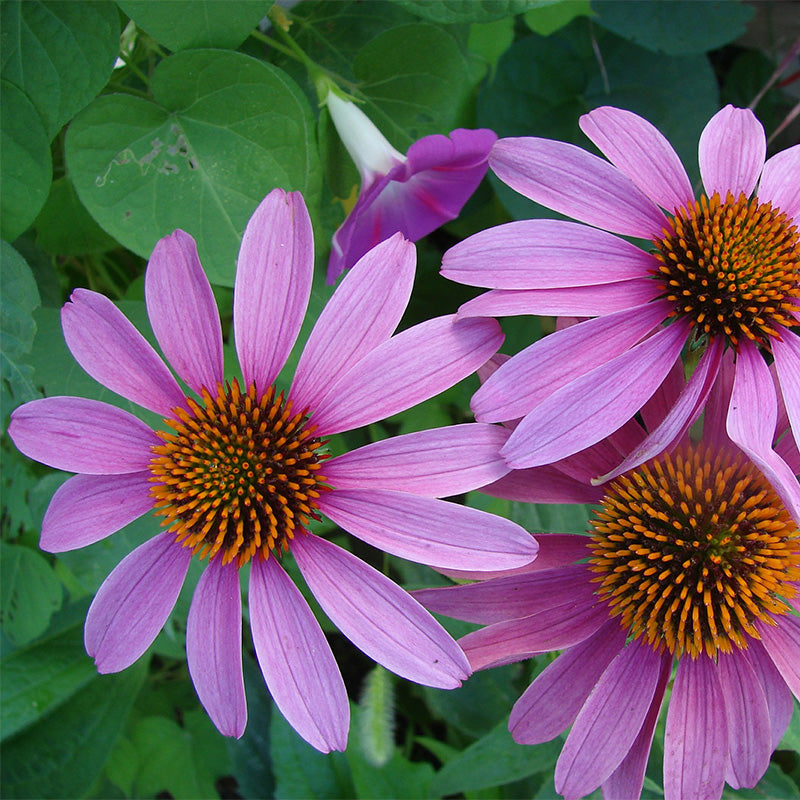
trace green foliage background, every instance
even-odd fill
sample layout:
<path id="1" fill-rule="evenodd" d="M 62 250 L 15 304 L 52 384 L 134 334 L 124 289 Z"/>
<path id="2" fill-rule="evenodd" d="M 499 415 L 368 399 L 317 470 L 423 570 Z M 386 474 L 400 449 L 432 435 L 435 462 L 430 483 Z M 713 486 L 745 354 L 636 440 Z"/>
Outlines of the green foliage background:
<path id="1" fill-rule="evenodd" d="M 1 414 L 3 432 L 14 406 L 42 395 L 75 394 L 131 407 L 86 376 L 68 355 L 57 310 L 77 285 L 105 292 L 150 337 L 142 296 L 145 261 L 157 240 L 178 226 L 195 236 L 227 329 L 238 245 L 247 219 L 261 198 L 274 187 L 303 191 L 316 226 L 318 270 L 306 333 L 331 291 L 323 279 L 331 237 L 357 184 L 357 174 L 318 101 L 303 64 L 292 58 L 280 33 L 264 24 L 271 0 L 4 0 L 0 6 L 1 327 Z M 66 477 L 21 457 L 3 434 L 0 562 L 1 790 L 4 797 L 340 798 L 545 798 L 555 796 L 552 776 L 562 739 L 531 748 L 514 744 L 506 728 L 510 706 L 548 658 L 475 674 L 461 689 L 447 693 L 404 683 L 377 668 L 326 625 L 355 707 L 348 751 L 322 756 L 301 741 L 271 704 L 248 641 L 244 641 L 249 723 L 242 740 L 221 738 L 198 704 L 185 666 L 184 635 L 189 599 L 202 567 L 194 564 L 173 615 L 146 657 L 122 674 L 98 676 L 82 645 L 82 620 L 98 585 L 123 556 L 155 532 L 155 523 L 146 516 L 107 540 L 77 552 L 50 556 L 36 548 L 42 515 L 53 492 Z M 396 0 L 307 0 L 291 8 L 289 34 L 308 56 L 362 101 L 364 110 L 402 152 L 418 137 L 462 127 L 490 127 L 502 136 L 535 134 L 587 145 L 578 128 L 579 115 L 599 105 L 617 105 L 645 115 L 667 135 L 697 179 L 696 141 L 705 122 L 725 102 L 748 105 L 778 64 L 768 37 L 755 46 L 738 42 L 753 21 L 754 7 L 732 0 Z M 472 232 L 510 219 L 552 215 L 488 177 L 457 221 L 419 243 L 418 283 L 404 325 L 455 310 L 472 292 L 438 277 L 443 250 Z M 398 432 L 467 420 L 472 381 L 400 416 L 347 436 L 348 447 Z M 800 797 L 800 717 L 797 713 L 762 782 L 754 790 L 726 791 L 726 797 Z M 475 496 L 458 499 L 512 517 L 532 531 L 583 531 L 587 508 L 534 507 Z M 326 532 L 412 589 L 445 581 L 430 570 L 376 554 L 331 527 Z M 520 349 L 547 330 L 548 322 L 522 318 L 504 321 L 507 353 Z M 773 88 L 755 108 L 770 134 L 795 101 Z M 645 797 L 660 797 L 662 730 L 658 730 L 645 785 Z M 781 3 L 760 3 L 760 17 L 777 34 Z M 456 636 L 469 627 L 445 620 Z"/>

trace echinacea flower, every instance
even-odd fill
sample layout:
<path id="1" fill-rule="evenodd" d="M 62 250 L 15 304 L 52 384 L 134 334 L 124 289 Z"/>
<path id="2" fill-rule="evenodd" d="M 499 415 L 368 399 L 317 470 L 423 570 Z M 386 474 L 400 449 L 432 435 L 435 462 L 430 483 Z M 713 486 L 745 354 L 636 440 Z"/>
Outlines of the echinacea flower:
<path id="1" fill-rule="evenodd" d="M 456 129 L 448 135 L 430 135 L 413 142 L 405 157 L 394 148 L 360 108 L 331 91 L 327 95 L 326 104 L 340 137 L 359 170 L 362 183 L 356 204 L 334 235 L 327 276 L 330 283 L 379 242 L 399 231 L 411 241 L 416 241 L 457 216 L 486 173 L 488 154 L 497 137 L 495 133 L 487 129 Z"/>
<path id="2" fill-rule="evenodd" d="M 601 487 L 586 487 L 599 493 L 590 536 L 539 533 L 540 555 L 534 564 L 471 584 L 414 593 L 432 611 L 486 625 L 460 639 L 475 671 L 554 650 L 564 651 L 537 676 L 512 709 L 508 727 L 517 743 L 538 745 L 571 727 L 555 769 L 555 787 L 568 800 L 582 797 L 600 787 L 608 800 L 639 797 L 655 728 L 674 665 L 677 669 L 666 714 L 664 789 L 666 800 L 718 800 L 726 780 L 732 787 L 752 787 L 760 780 L 793 715 L 793 696 L 800 698 L 800 529 L 765 477 L 725 433 L 728 405 L 738 402 L 731 351 L 727 351 L 706 408 L 701 442 L 684 437 L 677 446 Z M 554 481 L 543 466 L 501 478 L 490 492 L 504 496 L 561 491 L 572 482 L 576 493 L 581 479 L 647 434 L 635 419 L 609 438 L 561 463 L 563 482 Z M 800 454 L 773 392 L 765 401 L 762 424 L 795 472 L 800 472 Z M 669 405 L 685 387 L 681 372 L 674 368 L 641 414 L 655 428 L 662 423 Z M 762 360 L 758 378 L 772 386 L 771 374 Z"/>
<path id="3" fill-rule="evenodd" d="M 750 110 L 726 106 L 708 122 L 699 140 L 699 164 L 705 192 L 697 199 L 676 152 L 657 129 L 634 113 L 610 107 L 599 108 L 580 118 L 581 128 L 612 163 L 567 143 L 537 138 L 500 139 L 490 154 L 490 166 L 505 183 L 533 200 L 580 221 L 519 220 L 476 234 L 445 253 L 442 274 L 459 282 L 494 289 L 461 307 L 459 316 L 537 314 L 594 317 L 538 341 L 503 365 L 472 398 L 476 419 L 487 422 L 523 418 L 502 452 L 513 468 L 547 464 L 589 447 L 620 427 L 651 396 L 687 344 L 694 349 L 705 348 L 684 399 L 670 410 L 672 439 L 653 438 L 641 450 L 641 463 L 673 443 L 700 413 L 716 377 L 716 344 L 736 352 L 736 392 L 742 402 L 731 406 L 727 423 L 729 434 L 767 476 L 793 515 L 800 515 L 800 488 L 784 461 L 775 456 L 758 423 L 763 391 L 775 391 L 759 384 L 757 375 L 765 356 L 776 364 L 779 386 L 796 436 L 800 425 L 800 144 L 765 159 L 766 143 L 763 128 Z M 653 249 L 649 253 L 614 234 L 651 240 Z"/>
<path id="4" fill-rule="evenodd" d="M 189 391 L 183 390 L 156 352 L 108 298 L 79 288 L 62 310 L 63 333 L 74 357 L 91 376 L 119 395 L 164 417 L 164 429 L 156 431 L 121 408 L 78 397 L 51 397 L 27 403 L 13 412 L 9 432 L 21 452 L 51 467 L 77 473 L 55 493 L 43 521 L 41 547 L 55 553 L 99 541 L 151 509 L 166 528 L 129 554 L 107 577 L 89 609 L 85 627 L 85 646 L 102 673 L 124 670 L 146 651 L 172 611 L 194 553 L 209 560 L 194 592 L 187 623 L 187 663 L 200 700 L 222 734 L 241 736 L 247 717 L 242 671 L 239 569 L 249 564 L 250 627 L 259 663 L 275 703 L 300 735 L 321 751 L 346 747 L 350 709 L 343 681 L 318 622 L 280 562 L 290 551 L 313 595 L 338 628 L 369 656 L 404 678 L 451 689 L 470 673 L 463 653 L 432 617 L 396 584 L 352 554 L 307 530 L 309 520 L 324 514 L 350 533 L 387 552 L 434 566 L 524 564 L 535 556 L 536 544 L 527 532 L 511 523 L 438 499 L 493 480 L 507 471 L 496 454 L 503 434 L 490 426 L 471 424 L 399 436 L 328 459 L 325 437 L 375 422 L 435 395 L 475 370 L 498 348 L 502 336 L 495 322 L 440 317 L 392 335 L 408 302 L 415 270 L 415 247 L 397 234 L 366 255 L 337 289 L 309 335 L 287 394 L 277 391 L 274 384 L 298 335 L 310 294 L 314 259 L 312 227 L 302 196 L 275 190 L 263 200 L 246 227 L 239 256 L 234 299 L 234 332 L 242 379 L 224 380 L 221 322 L 192 237 L 179 230 L 157 243 L 145 274 L 147 311 L 158 343 Z"/>

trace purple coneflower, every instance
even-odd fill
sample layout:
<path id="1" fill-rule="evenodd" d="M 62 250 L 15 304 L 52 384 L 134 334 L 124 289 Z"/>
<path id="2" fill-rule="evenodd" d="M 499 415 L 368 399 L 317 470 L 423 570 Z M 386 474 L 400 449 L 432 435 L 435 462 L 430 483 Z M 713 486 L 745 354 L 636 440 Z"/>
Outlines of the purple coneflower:
<path id="1" fill-rule="evenodd" d="M 726 106 L 708 122 L 699 140 L 699 162 L 705 193 L 696 199 L 682 163 L 664 136 L 648 122 L 631 112 L 605 106 L 581 117 L 581 128 L 612 163 L 570 144 L 538 138 L 502 139 L 493 147 L 489 165 L 504 182 L 527 197 L 586 224 L 551 220 L 517 221 L 476 234 L 445 253 L 442 274 L 459 282 L 494 289 L 461 307 L 459 316 L 541 314 L 595 317 L 540 340 L 511 359 L 476 393 L 471 406 L 478 420 L 490 422 L 524 417 L 502 452 L 511 466 L 519 468 L 550 463 L 590 446 L 620 427 L 653 393 L 686 346 L 705 349 L 682 402 L 674 406 L 669 417 L 673 438 L 650 441 L 641 451 L 642 462 L 676 440 L 699 414 L 715 380 L 720 347 L 736 352 L 735 394 L 740 402 L 731 405 L 727 425 L 730 436 L 764 472 L 795 517 L 800 514 L 800 488 L 784 461 L 774 456 L 758 422 L 764 392 L 776 391 L 759 380 L 765 355 L 774 361 L 793 430 L 800 430 L 800 242 L 796 220 L 800 212 L 800 144 L 765 160 L 766 143 L 763 128 L 751 111 Z M 651 240 L 653 248 L 649 253 L 614 234 Z"/>
<path id="2" fill-rule="evenodd" d="M 387 552 L 434 566 L 522 565 L 534 558 L 537 547 L 530 535 L 513 523 L 438 499 L 493 481 L 507 471 L 496 453 L 504 438 L 501 430 L 478 423 L 399 436 L 328 459 L 325 437 L 375 422 L 439 393 L 478 368 L 498 347 L 503 337 L 494 321 L 437 318 L 392 335 L 408 302 L 415 269 L 415 247 L 397 234 L 366 255 L 336 290 L 309 336 L 286 396 L 274 384 L 297 337 L 309 300 L 314 260 L 312 228 L 302 196 L 275 190 L 262 202 L 247 225 L 239 256 L 234 303 L 234 331 L 242 378 L 224 381 L 221 328 L 215 302 L 191 236 L 179 230 L 157 243 L 146 272 L 147 312 L 160 347 L 190 391 L 183 390 L 156 352 L 107 298 L 79 288 L 61 312 L 65 338 L 76 359 L 91 376 L 114 392 L 164 417 L 164 429 L 156 431 L 120 407 L 77 397 L 49 397 L 20 406 L 13 414 L 9 432 L 21 452 L 52 467 L 77 473 L 55 493 L 43 522 L 41 547 L 55 553 L 99 541 L 151 509 L 167 528 L 129 554 L 104 581 L 89 610 L 85 628 L 85 646 L 102 673 L 124 670 L 147 650 L 173 609 L 193 554 L 209 558 L 193 596 L 187 624 L 187 661 L 199 698 L 222 734 L 241 736 L 247 715 L 242 673 L 239 569 L 248 564 L 250 624 L 258 660 L 274 701 L 299 734 L 319 750 L 345 749 L 350 712 L 344 685 L 326 640 L 306 601 L 280 564 L 290 551 L 314 596 L 337 627 L 369 656 L 404 678 L 451 689 L 470 673 L 466 659 L 454 641 L 417 602 L 382 574 L 343 549 L 307 531 L 308 521 L 323 514 L 352 534 Z"/>
<path id="3" fill-rule="evenodd" d="M 341 138 L 359 171 L 362 182 L 357 202 L 334 235 L 327 276 L 330 283 L 379 242 L 399 231 L 411 241 L 416 241 L 457 216 L 484 176 L 488 167 L 488 154 L 497 137 L 495 133 L 487 129 L 455 129 L 449 136 L 431 135 L 414 142 L 404 156 L 394 148 L 366 115 L 353 103 L 343 99 L 334 91 L 329 91 L 325 102 Z"/>
<path id="4" fill-rule="evenodd" d="M 608 799 L 639 797 L 655 728 L 674 664 L 678 664 L 667 711 L 664 762 L 665 798 L 718 800 L 726 780 L 732 787 L 752 787 L 760 780 L 793 715 L 793 696 L 800 698 L 800 529 L 765 477 L 728 436 L 724 428 L 734 371 L 730 352 L 724 357 L 705 412 L 703 436 L 698 444 L 685 438 L 674 448 L 599 488 L 580 484 L 597 469 L 614 462 L 621 450 L 644 439 L 647 433 L 635 420 L 602 442 L 556 465 L 531 468 L 501 479 L 488 491 L 504 497 L 561 498 L 561 502 L 584 502 L 597 492 L 591 536 L 539 533 L 540 553 L 536 563 L 474 584 L 416 592 L 416 596 L 432 611 L 486 625 L 460 640 L 473 669 L 482 669 L 554 650 L 564 650 L 532 683 L 514 706 L 508 724 L 516 742 L 541 744 L 571 727 L 555 770 L 555 788 L 569 800 L 585 796 L 600 786 Z M 794 472 L 800 472 L 800 454 L 788 428 L 788 418 L 773 396 L 762 410 L 764 425 Z M 680 390 L 683 378 L 674 368 L 641 415 L 657 428 Z M 461 572 L 458 577 L 482 577 Z"/>

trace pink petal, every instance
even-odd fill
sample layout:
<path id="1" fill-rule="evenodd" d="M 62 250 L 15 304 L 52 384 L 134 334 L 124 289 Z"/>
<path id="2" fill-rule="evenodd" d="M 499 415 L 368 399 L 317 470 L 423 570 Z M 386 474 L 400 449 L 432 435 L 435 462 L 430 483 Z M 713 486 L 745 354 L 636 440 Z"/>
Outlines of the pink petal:
<path id="1" fill-rule="evenodd" d="M 616 620 L 609 620 L 591 637 L 567 650 L 543 670 L 514 705 L 509 720 L 509 729 L 515 741 L 521 744 L 533 745 L 548 741 L 569 727 L 574 721 L 603 672 L 625 646 L 625 633 Z"/>
<path id="2" fill-rule="evenodd" d="M 722 337 L 713 340 L 702 356 L 689 381 L 665 418 L 615 469 L 597 478 L 596 483 L 604 483 L 644 463 L 659 454 L 672 448 L 685 434 L 701 413 L 718 373 L 726 343 Z"/>
<path id="3" fill-rule="evenodd" d="M 662 423 L 687 386 L 684 368 L 682 361 L 677 360 L 663 382 L 652 396 L 642 408 L 640 414 L 646 430 L 652 431 Z"/>
<path id="4" fill-rule="evenodd" d="M 371 489 L 336 490 L 322 494 L 318 501 L 320 511 L 349 532 L 379 549 L 416 562 L 436 567 L 472 570 L 494 570 L 522 566 L 535 558 L 539 546 L 528 532 L 511 521 L 465 506 L 436 499 L 387 490 Z"/>
<path id="5" fill-rule="evenodd" d="M 734 788 L 753 787 L 761 778 L 768 767 L 772 748 L 769 712 L 766 699 L 759 679 L 746 656 L 738 651 L 729 654 L 719 653 L 717 663 L 718 677 L 723 696 L 728 727 L 728 765 L 726 771 L 727 782 Z"/>
<path id="6" fill-rule="evenodd" d="M 371 658 L 393 672 L 411 681 L 439 688 L 455 688 L 469 675 L 470 670 L 464 654 L 450 636 L 423 607 L 392 581 L 348 552 L 327 541 L 312 535 L 300 535 L 293 540 L 291 550 L 309 587 L 326 614 L 345 636 Z"/>
<path id="7" fill-rule="evenodd" d="M 242 641 L 241 599 L 238 567 L 232 562 L 223 566 L 221 558 L 215 558 L 205 569 L 195 589 L 187 621 L 186 646 L 189 671 L 200 701 L 217 728 L 223 735 L 241 737 L 248 721 L 242 667 Z"/>
<path id="8" fill-rule="evenodd" d="M 579 118 L 580 127 L 604 155 L 647 196 L 663 208 L 671 212 L 694 201 L 694 194 L 688 176 L 676 152 L 661 132 L 645 119 L 629 111 L 604 105 Z"/>
<path id="9" fill-rule="evenodd" d="M 751 640 L 745 653 L 759 680 L 766 699 L 769 711 L 771 734 L 771 750 L 777 749 L 791 721 L 794 710 L 794 703 L 792 694 L 783 678 L 762 644 L 756 640 Z"/>
<path id="10" fill-rule="evenodd" d="M 160 347 L 173 367 L 188 385 L 199 394 L 205 386 L 213 395 L 218 384 L 224 381 L 221 325 L 214 296 L 198 256 L 195 240 L 181 229 L 158 241 L 152 253 L 145 276 L 145 293 L 149 318 Z"/>
<path id="11" fill-rule="evenodd" d="M 259 391 L 265 390 L 276 378 L 294 344 L 305 315 L 313 277 L 314 247 L 311 223 L 303 198 L 298 192 L 287 193 L 275 188 L 260 204 L 249 221 L 244 233 L 237 263 L 236 286 L 234 292 L 234 328 L 236 345 L 245 384 L 255 383 Z"/>
<path id="12" fill-rule="evenodd" d="M 115 305 L 105 296 L 83 289 L 76 289 L 62 309 L 61 316 L 65 340 L 75 359 L 91 377 L 117 394 L 163 416 L 168 416 L 173 408 L 184 403 L 184 395 L 168 368 L 141 334 Z"/>
<path id="13" fill-rule="evenodd" d="M 466 423 L 447 427 L 411 433 L 375 442 L 345 453 L 326 462 L 324 472 L 328 483 L 338 489 L 362 489 L 383 488 L 430 497 L 447 497 L 467 492 L 495 480 L 509 471 L 499 454 L 500 448 L 508 438 L 508 431 L 500 427 L 475 423 Z"/>
<path id="14" fill-rule="evenodd" d="M 568 800 L 575 800 L 594 790 L 610 776 L 628 753 L 641 729 L 650 708 L 662 670 L 662 657 L 648 645 L 634 640 L 621 650 L 603 673 L 577 716 L 559 757 L 555 771 L 555 788 Z"/>
<path id="15" fill-rule="evenodd" d="M 299 361 L 289 396 L 300 410 L 306 407 L 316 408 L 330 386 L 345 371 L 392 335 L 407 306 L 414 280 L 416 253 L 414 246 L 398 233 L 379 244 L 361 258 L 337 288 L 320 315 L 309 337 Z"/>
<path id="16" fill-rule="evenodd" d="M 462 620 L 485 625 L 505 620 L 524 618 L 548 609 L 554 611 L 561 606 L 572 606 L 576 602 L 590 606 L 596 589 L 591 582 L 591 576 L 584 565 L 572 565 L 559 569 L 553 569 L 482 581 L 460 586 L 423 589 L 414 592 L 414 597 L 432 612 Z"/>
<path id="17" fill-rule="evenodd" d="M 503 289 L 541 289 L 597 285 L 649 276 L 654 264 L 652 255 L 626 241 L 604 231 L 565 221 L 536 219 L 516 221 L 478 232 L 453 247 L 444 254 L 441 273 L 444 277 L 467 285 Z"/>
<path id="18" fill-rule="evenodd" d="M 592 606 L 577 601 L 571 608 L 562 606 L 554 613 L 543 611 L 525 618 L 495 623 L 462 637 L 459 641 L 474 671 L 496 665 L 518 661 L 536 654 L 570 647 L 593 635 L 609 616 L 608 608 L 602 603 Z"/>
<path id="19" fill-rule="evenodd" d="M 766 139 L 763 127 L 750 109 L 740 109 L 727 105 L 713 116 L 701 134 L 699 142 L 699 161 L 701 174 L 706 194 L 710 197 L 714 192 L 718 192 L 723 200 L 730 191 L 735 199 L 743 192 L 747 197 L 752 193 L 765 162 L 766 148 Z"/>
<path id="20" fill-rule="evenodd" d="M 497 322 L 491 319 L 456 320 L 454 315 L 432 319 L 405 330 L 373 349 L 331 386 L 315 408 L 312 419 L 320 434 L 325 436 L 366 425 L 405 410 L 440 393 L 472 373 L 497 351 L 503 340 L 503 335 Z"/>
<path id="21" fill-rule="evenodd" d="M 546 465 L 538 467 L 511 471 L 502 478 L 480 488 L 480 492 L 487 495 L 519 502 L 554 504 L 559 503 L 567 503 L 590 504 L 599 503 L 604 493 L 601 489 L 576 480 L 553 465 Z"/>
<path id="22" fill-rule="evenodd" d="M 191 559 L 191 551 L 176 543 L 172 533 L 164 533 L 156 536 L 134 550 L 119 563 L 100 587 L 88 611 L 84 631 L 84 643 L 88 654 L 95 659 L 98 671 L 102 673 L 118 672 L 133 664 L 148 648 L 165 623 L 177 600 Z"/>
<path id="23" fill-rule="evenodd" d="M 573 145 L 558 141 L 530 137 L 500 139 L 490 154 L 489 165 L 501 180 L 523 195 L 545 206 L 577 220 L 611 232 L 648 239 L 658 234 L 666 224 L 666 218 L 654 203 L 634 185 L 632 181 L 609 163 Z"/>
<path id="24" fill-rule="evenodd" d="M 665 318 L 667 311 L 662 303 L 649 303 L 622 312 L 586 321 L 551 334 L 531 345 L 500 366 L 475 393 L 470 404 L 477 419 L 483 422 L 497 422 L 521 417 L 529 413 L 555 392 L 581 376 L 627 352 Z"/>
<path id="25" fill-rule="evenodd" d="M 750 343 L 741 342 L 737 356 L 735 377 L 727 419 L 727 431 L 732 441 L 738 445 L 758 467 L 770 482 L 794 519 L 800 521 L 800 485 L 789 467 L 771 448 L 777 419 L 777 402 L 775 389 L 769 370 L 758 349 Z"/>
<path id="26" fill-rule="evenodd" d="M 303 596 L 281 567 L 276 558 L 272 558 L 253 560 L 250 579 L 249 604 L 251 630 L 258 660 L 271 695 L 283 715 L 300 735 L 314 747 L 322 752 L 346 749 L 350 715 L 345 686 L 327 641 Z"/>
<path id="27" fill-rule="evenodd" d="M 88 474 L 121 474 L 147 470 L 152 455 L 151 448 L 161 442 L 146 424 L 126 411 L 99 401 L 75 397 L 48 397 L 27 403 L 17 408 L 12 414 L 8 432 L 18 449 L 28 457 L 57 469 Z"/>
<path id="28" fill-rule="evenodd" d="M 658 332 L 635 347 L 574 380 L 551 395 L 533 410 L 514 431 L 501 452 L 510 466 L 517 468 L 536 466 L 559 460 L 590 446 L 617 429 L 634 415 L 655 391 L 679 356 L 688 334 L 689 323 L 679 321 Z"/>
<path id="29" fill-rule="evenodd" d="M 734 353 L 733 349 L 726 349 L 723 354 L 718 374 L 708 398 L 703 419 L 703 441 L 719 448 L 727 447 L 731 444 L 726 428 L 726 424 L 734 378 L 735 368 Z"/>
<path id="30" fill-rule="evenodd" d="M 773 207 L 777 207 L 791 219 L 797 220 L 800 216 L 800 143 L 776 154 L 767 160 L 762 171 L 758 192 L 759 202 L 771 202 Z"/>
<path id="31" fill-rule="evenodd" d="M 652 702 L 641 728 L 633 744 L 620 764 L 602 785 L 603 797 L 607 800 L 628 797 L 639 797 L 642 791 L 645 773 L 655 730 L 666 688 L 671 675 L 672 655 L 666 651 L 661 657 L 661 667 Z"/>
<path id="32" fill-rule="evenodd" d="M 459 318 L 490 316 L 514 316 L 531 314 L 561 316 L 599 316 L 627 310 L 652 301 L 660 294 L 655 282 L 646 277 L 603 285 L 570 287 L 555 289 L 508 290 L 504 289 L 491 290 L 463 304 L 458 311 Z"/>
<path id="33" fill-rule="evenodd" d="M 787 614 L 776 619 L 777 625 L 773 626 L 765 624 L 758 625 L 763 645 L 775 665 L 794 696 L 800 701 L 800 622 L 796 617 Z"/>
<path id="34" fill-rule="evenodd" d="M 682 800 L 689 797 L 698 800 L 719 800 L 723 789 L 725 767 L 728 751 L 728 731 L 724 700 L 717 673 L 717 667 L 706 655 L 700 655 L 696 660 L 688 657 L 680 659 L 668 710 L 666 724 L 664 767 L 664 786 L 665 800 Z"/>
<path id="35" fill-rule="evenodd" d="M 62 552 L 80 548 L 98 541 L 117 531 L 153 508 L 153 501 L 149 491 L 151 485 L 149 471 L 118 475 L 76 475 L 60 486 L 53 496 L 43 519 L 40 543 L 41 548 L 49 552 Z"/>
<path id="36" fill-rule="evenodd" d="M 772 350 L 781 392 L 792 429 L 796 437 L 800 437 L 800 336 L 786 329 L 782 334 L 782 339 L 772 339 Z"/>

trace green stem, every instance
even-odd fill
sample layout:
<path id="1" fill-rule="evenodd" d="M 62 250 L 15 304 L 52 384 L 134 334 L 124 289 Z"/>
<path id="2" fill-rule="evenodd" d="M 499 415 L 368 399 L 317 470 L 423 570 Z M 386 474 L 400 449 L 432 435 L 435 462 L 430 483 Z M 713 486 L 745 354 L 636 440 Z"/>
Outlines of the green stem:
<path id="1" fill-rule="evenodd" d="M 127 54 L 121 51 L 119 55 L 124 62 L 127 68 L 143 82 L 145 86 L 150 87 L 150 80 L 146 74 L 131 60 Z"/>
<path id="2" fill-rule="evenodd" d="M 287 47 L 277 40 L 263 33 L 259 29 L 254 29 L 251 33 L 252 37 L 271 47 L 285 55 L 293 59 L 305 64 L 305 61 L 296 54 L 292 49 Z"/>

